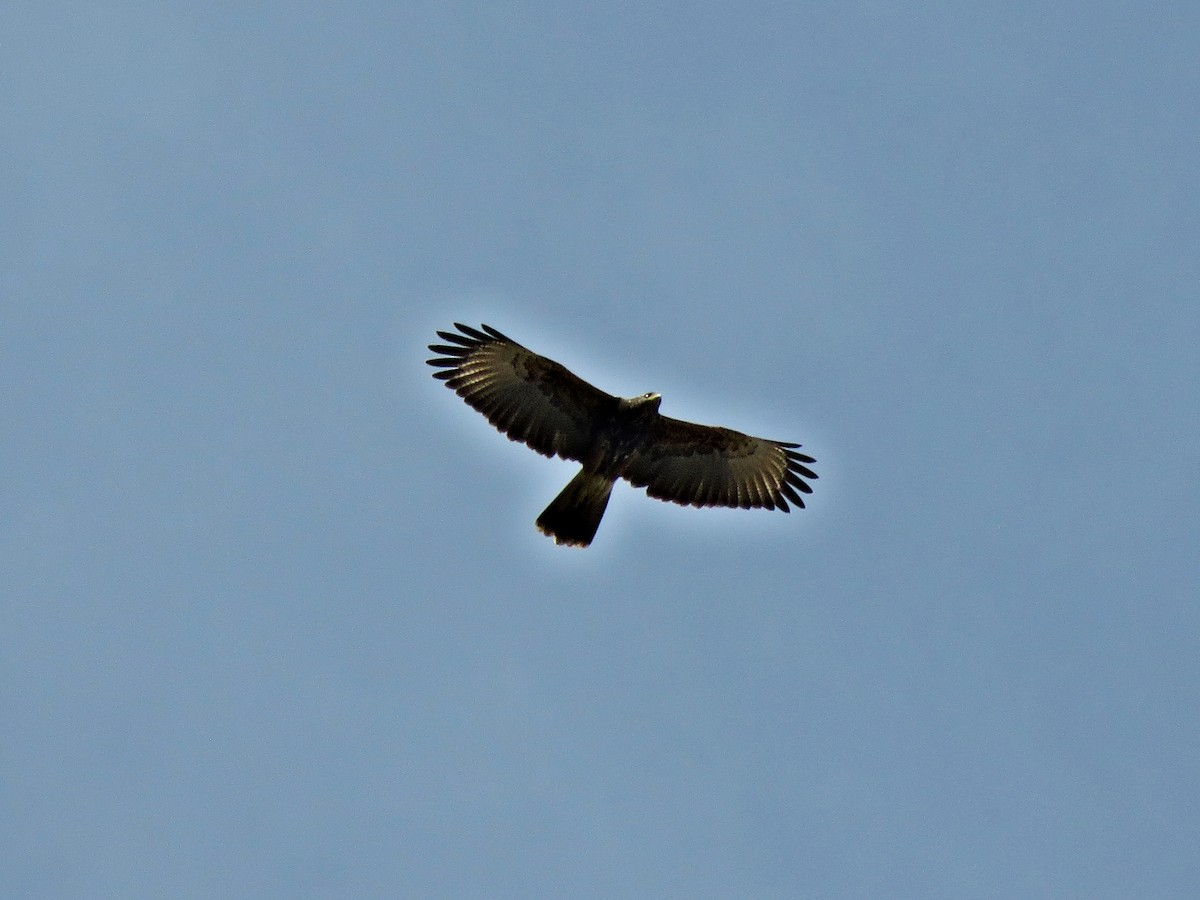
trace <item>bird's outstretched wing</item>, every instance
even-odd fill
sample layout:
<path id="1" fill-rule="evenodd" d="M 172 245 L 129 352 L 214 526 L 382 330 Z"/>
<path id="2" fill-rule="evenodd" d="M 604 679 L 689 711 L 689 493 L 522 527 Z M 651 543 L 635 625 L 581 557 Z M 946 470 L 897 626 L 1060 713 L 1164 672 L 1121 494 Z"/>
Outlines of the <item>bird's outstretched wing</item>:
<path id="1" fill-rule="evenodd" d="M 614 408 L 618 399 L 579 378 L 562 365 L 529 350 L 489 326 L 482 325 L 480 330 L 455 322 L 458 332 L 438 331 L 438 336 L 451 343 L 428 345 L 439 357 L 427 360 L 428 364 L 442 369 L 433 374 L 487 418 L 499 431 L 544 455 L 581 461 L 590 443 L 593 423 L 598 414 Z"/>
<path id="2" fill-rule="evenodd" d="M 685 505 L 778 509 L 789 513 L 788 501 L 803 509 L 804 503 L 800 494 L 813 492 L 804 479 L 816 479 L 817 475 L 804 464 L 815 463 L 814 459 L 795 450 L 801 445 L 753 437 L 725 428 L 700 425 L 663 416 L 658 419 L 656 433 L 645 448 L 634 457 L 622 475 L 636 487 L 646 487 L 648 496 Z"/>

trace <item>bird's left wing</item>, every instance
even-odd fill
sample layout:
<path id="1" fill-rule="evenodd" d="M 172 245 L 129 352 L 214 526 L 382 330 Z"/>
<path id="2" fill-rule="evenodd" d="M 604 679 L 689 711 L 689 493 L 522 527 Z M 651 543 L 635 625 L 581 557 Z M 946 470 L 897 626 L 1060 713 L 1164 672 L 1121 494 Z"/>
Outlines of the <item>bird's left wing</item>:
<path id="1" fill-rule="evenodd" d="M 499 431 L 543 454 L 580 461 L 590 443 L 593 422 L 598 414 L 616 406 L 616 398 L 589 384 L 558 363 L 530 351 L 490 326 L 482 325 L 482 331 L 456 322 L 459 333 L 439 330 L 438 335 L 450 344 L 430 344 L 428 348 L 440 356 L 426 361 L 441 370 L 432 373 L 488 419 Z"/>
<path id="2" fill-rule="evenodd" d="M 813 458 L 796 451 L 800 445 L 753 437 L 730 429 L 695 424 L 663 416 L 658 419 L 653 439 L 632 460 L 622 475 L 636 487 L 645 487 L 649 496 L 683 505 L 778 509 L 789 512 L 788 501 L 803 509 L 802 493 L 812 493 L 805 480 L 819 477 L 806 465 L 816 462 Z"/>

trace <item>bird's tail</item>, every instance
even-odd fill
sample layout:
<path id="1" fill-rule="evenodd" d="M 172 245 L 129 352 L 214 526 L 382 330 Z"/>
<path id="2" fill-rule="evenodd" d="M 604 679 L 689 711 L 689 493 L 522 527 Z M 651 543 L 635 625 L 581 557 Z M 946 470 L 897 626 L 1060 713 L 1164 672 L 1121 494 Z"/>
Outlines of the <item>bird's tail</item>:
<path id="1" fill-rule="evenodd" d="M 611 478 L 581 470 L 539 516 L 536 523 L 539 530 L 560 544 L 579 547 L 587 547 L 594 537 L 606 508 L 614 482 Z"/>

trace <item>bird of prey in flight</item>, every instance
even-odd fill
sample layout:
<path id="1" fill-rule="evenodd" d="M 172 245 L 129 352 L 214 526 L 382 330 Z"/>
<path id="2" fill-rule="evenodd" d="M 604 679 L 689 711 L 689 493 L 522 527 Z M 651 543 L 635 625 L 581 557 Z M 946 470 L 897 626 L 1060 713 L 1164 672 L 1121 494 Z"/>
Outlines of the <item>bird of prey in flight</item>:
<path id="1" fill-rule="evenodd" d="M 648 393 L 623 400 L 589 384 L 558 363 L 534 353 L 490 326 L 472 327 L 456 323 L 457 332 L 437 331 L 447 343 L 428 346 L 438 356 L 426 362 L 439 370 L 433 373 L 504 434 L 548 457 L 557 456 L 583 464 L 581 470 L 537 518 L 537 528 L 560 544 L 586 548 L 595 536 L 616 479 L 623 478 L 654 498 L 686 505 L 778 509 L 789 513 L 789 502 L 803 509 L 802 494 L 812 493 L 807 481 L 818 477 L 808 466 L 816 460 L 796 450 L 801 445 L 753 437 L 727 428 L 695 424 L 660 415 L 660 394 Z"/>

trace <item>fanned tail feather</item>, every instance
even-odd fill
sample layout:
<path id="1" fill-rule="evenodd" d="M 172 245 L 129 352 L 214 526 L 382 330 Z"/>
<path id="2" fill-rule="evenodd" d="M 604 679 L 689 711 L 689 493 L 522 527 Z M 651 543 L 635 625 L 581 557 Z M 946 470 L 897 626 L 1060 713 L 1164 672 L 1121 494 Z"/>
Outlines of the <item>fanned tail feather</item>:
<path id="1" fill-rule="evenodd" d="M 578 547 L 587 547 L 594 538 L 604 513 L 615 481 L 610 478 L 581 470 L 564 488 L 538 518 L 536 523 L 539 530 L 560 544 Z"/>

